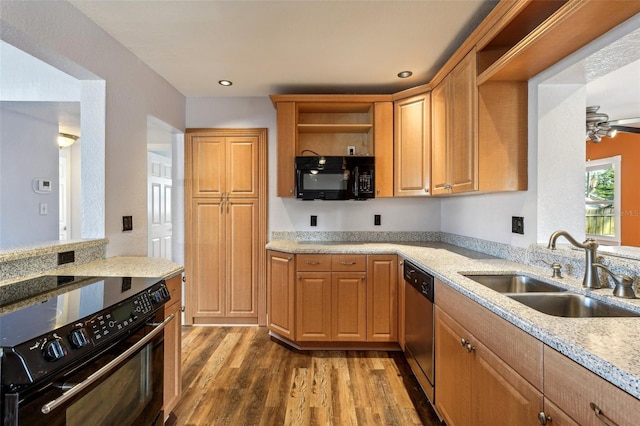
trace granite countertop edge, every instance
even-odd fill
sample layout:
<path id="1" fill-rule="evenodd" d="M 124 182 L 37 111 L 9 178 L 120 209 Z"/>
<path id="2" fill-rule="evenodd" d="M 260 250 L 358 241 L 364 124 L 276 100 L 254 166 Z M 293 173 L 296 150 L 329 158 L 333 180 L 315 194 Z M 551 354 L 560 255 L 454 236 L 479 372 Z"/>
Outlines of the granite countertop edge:
<path id="1" fill-rule="evenodd" d="M 640 400 L 640 322 L 640 318 L 565 318 L 546 315 L 529 308 L 466 277 L 460 273 L 480 273 L 487 272 L 503 274 L 518 272 L 564 287 L 573 292 L 584 294 L 640 312 L 640 299 L 630 301 L 610 297 L 611 289 L 604 289 L 589 291 L 583 289 L 579 280 L 567 276 L 560 280 L 550 278 L 550 271 L 536 267 L 466 250 L 460 252 L 458 248 L 445 243 L 396 243 L 302 242 L 279 240 L 267 243 L 266 249 L 296 254 L 312 253 L 327 254 L 398 254 L 420 266 L 443 282 L 574 361 Z"/>
<path id="2" fill-rule="evenodd" d="M 165 279 L 170 278 L 185 271 L 183 266 L 165 259 L 141 256 L 117 256 L 115 257 L 101 259 L 75 266 L 55 270 L 50 273 L 54 275 L 96 276 L 107 277 L 120 276 L 135 277 L 160 278 Z"/>

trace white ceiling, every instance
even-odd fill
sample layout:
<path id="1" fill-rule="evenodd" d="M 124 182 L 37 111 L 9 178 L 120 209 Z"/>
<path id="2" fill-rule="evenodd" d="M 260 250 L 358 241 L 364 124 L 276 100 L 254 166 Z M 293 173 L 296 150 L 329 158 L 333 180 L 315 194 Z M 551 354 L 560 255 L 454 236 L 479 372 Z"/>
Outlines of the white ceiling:
<path id="1" fill-rule="evenodd" d="M 390 93 L 427 83 L 450 56 L 493 7 L 497 0 L 431 0 L 351 1 L 347 0 L 297 1 L 136 0 L 130 1 L 107 0 L 103 1 L 69 0 L 72 4 L 188 97 L 215 96 L 261 96 L 286 93 Z M 397 73 L 404 70 L 413 70 L 413 76 L 405 80 L 398 79 Z M 222 79 L 233 80 L 233 87 L 223 87 L 217 83 Z"/>

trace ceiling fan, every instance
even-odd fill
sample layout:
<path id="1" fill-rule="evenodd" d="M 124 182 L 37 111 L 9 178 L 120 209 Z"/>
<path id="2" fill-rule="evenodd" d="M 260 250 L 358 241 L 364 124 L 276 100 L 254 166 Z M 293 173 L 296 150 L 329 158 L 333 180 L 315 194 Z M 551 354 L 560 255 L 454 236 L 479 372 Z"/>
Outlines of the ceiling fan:
<path id="1" fill-rule="evenodd" d="M 616 120 L 609 121 L 608 115 L 597 111 L 601 108 L 598 106 L 588 106 L 586 109 L 586 137 L 593 142 L 597 143 L 601 141 L 604 136 L 612 138 L 616 136 L 617 132 L 640 133 L 640 117 Z"/>

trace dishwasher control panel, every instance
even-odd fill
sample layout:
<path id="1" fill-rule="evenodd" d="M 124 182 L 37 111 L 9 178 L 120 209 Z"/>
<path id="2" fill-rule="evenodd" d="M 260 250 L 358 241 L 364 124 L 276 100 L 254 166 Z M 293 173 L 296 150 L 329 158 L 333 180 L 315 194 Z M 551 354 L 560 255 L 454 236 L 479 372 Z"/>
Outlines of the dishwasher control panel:
<path id="1" fill-rule="evenodd" d="M 426 298 L 433 302 L 434 300 L 434 285 L 433 276 L 409 262 L 405 260 L 404 265 L 404 280 L 411 285 L 417 290 Z"/>

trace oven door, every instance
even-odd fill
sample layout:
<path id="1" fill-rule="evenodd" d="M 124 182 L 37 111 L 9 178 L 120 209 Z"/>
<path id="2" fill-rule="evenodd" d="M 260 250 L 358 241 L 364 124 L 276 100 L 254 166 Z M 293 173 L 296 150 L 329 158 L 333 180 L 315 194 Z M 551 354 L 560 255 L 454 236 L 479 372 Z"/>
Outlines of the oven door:
<path id="1" fill-rule="evenodd" d="M 62 373 L 42 385 L 30 390 L 26 393 L 4 395 L 4 425 L 15 425 L 44 424 L 48 426 L 61 425 L 161 425 L 163 421 L 162 410 L 163 392 L 164 340 L 163 327 L 173 319 L 173 314 L 162 322 L 162 309 L 149 321 L 159 321 L 151 325 L 146 325 L 72 371 Z"/>

